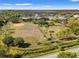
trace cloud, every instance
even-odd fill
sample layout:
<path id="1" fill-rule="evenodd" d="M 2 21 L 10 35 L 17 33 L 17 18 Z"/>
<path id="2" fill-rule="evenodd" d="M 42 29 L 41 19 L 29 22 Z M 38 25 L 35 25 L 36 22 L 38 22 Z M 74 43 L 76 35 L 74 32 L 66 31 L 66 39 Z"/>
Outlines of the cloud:
<path id="1" fill-rule="evenodd" d="M 18 3 L 14 4 L 4 3 L 5 4 L 1 4 L 7 6 L 13 6 L 11 5 L 15 6 L 13 5 L 20 6 L 31 6 L 33 4 L 29 3 Z"/>
<path id="2" fill-rule="evenodd" d="M 42 6 L 42 7 L 31 6 L 27 8 L 28 7 L 19 7 L 15 6 L 17 7 L 12 6 L 14 7 L 8 6 L 0 6 L 0 10 L 63 10 L 63 9 L 67 10 L 65 9 L 70 10 L 74 10 L 78 9 L 79 11 L 79 8 L 77 7 L 48 7 L 44 6 L 46 7 Z"/>
<path id="3" fill-rule="evenodd" d="M 55 10 L 68 9 L 73 9 L 71 10 L 78 9 L 79 10 L 79 8 L 78 8 L 79 4 L 78 6 L 76 6 L 74 5 L 75 6 L 71 5 L 73 6 L 62 6 L 58 7 L 60 6 L 56 7 L 58 6 L 46 5 L 33 5 L 31 4 L 33 6 L 29 6 L 30 4 L 28 4 L 28 5 L 24 3 L 25 4 L 8 4 L 0 5 L 0 10 L 52 10 L 57 9 Z"/>
<path id="4" fill-rule="evenodd" d="M 79 0 L 71 0 L 69 1 L 75 2 L 79 2 Z"/>
<path id="5" fill-rule="evenodd" d="M 20 9 L 18 10 L 22 9 L 20 10 L 26 9 L 24 10 L 30 9 L 28 10 L 33 9 L 31 10 L 36 9 L 40 9 L 38 10 L 43 9 L 52 9 L 54 7 L 50 5 L 34 5 L 30 3 L 18 3 L 14 4 L 4 3 L 5 4 L 1 4 L 0 9 Z"/>
<path id="6" fill-rule="evenodd" d="M 19 7 L 15 6 L 0 6 L 0 9 L 5 10 L 49 10 L 54 9 L 50 6 L 33 6 L 25 7 L 27 6 L 21 7 L 17 6 Z"/>
<path id="7" fill-rule="evenodd" d="M 18 5 L 25 6 L 23 5 L 28 6 L 33 5 L 30 3 L 19 3 L 14 5 L 17 5 L 20 6 Z"/>

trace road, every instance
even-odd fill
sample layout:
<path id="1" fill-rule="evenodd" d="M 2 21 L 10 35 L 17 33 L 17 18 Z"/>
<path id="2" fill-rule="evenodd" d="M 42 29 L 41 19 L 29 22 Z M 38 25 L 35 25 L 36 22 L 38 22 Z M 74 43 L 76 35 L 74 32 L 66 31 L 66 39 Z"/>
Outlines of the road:
<path id="1" fill-rule="evenodd" d="M 57 55 L 62 51 L 54 53 L 53 53 L 41 56 L 35 58 L 57 58 Z M 79 53 L 79 47 L 75 47 L 77 48 L 72 48 L 65 51 L 66 52 L 72 52 Z"/>

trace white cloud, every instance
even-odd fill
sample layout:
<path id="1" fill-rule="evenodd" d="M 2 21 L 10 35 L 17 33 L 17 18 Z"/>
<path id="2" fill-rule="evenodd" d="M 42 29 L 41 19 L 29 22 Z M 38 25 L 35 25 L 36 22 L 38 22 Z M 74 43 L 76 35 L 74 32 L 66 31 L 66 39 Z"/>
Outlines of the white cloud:
<path id="1" fill-rule="evenodd" d="M 8 6 L 6 5 L 10 6 L 12 5 L 15 6 L 13 5 L 20 6 L 31 6 L 33 4 L 29 3 L 19 3 L 13 4 L 5 3 L 1 5 L 5 5 Z"/>
<path id="2" fill-rule="evenodd" d="M 69 1 L 75 2 L 79 2 L 79 0 L 71 0 Z"/>
<path id="3" fill-rule="evenodd" d="M 3 9 L 14 10 L 49 10 L 54 9 L 50 6 L 33 6 L 25 7 L 27 6 L 23 7 L 11 6 L 0 6 L 0 9 L 5 10 Z"/>
<path id="4" fill-rule="evenodd" d="M 30 3 L 18 3 L 14 5 L 17 5 L 20 6 L 18 5 L 25 6 L 23 5 L 28 6 L 33 5 Z"/>
<path id="5" fill-rule="evenodd" d="M 28 8 L 26 7 L 16 7 L 12 6 L 14 7 L 10 6 L 0 6 L 0 10 L 55 10 L 53 9 L 59 10 L 66 9 L 70 9 L 74 10 L 75 9 L 79 9 L 78 7 L 52 7 L 48 6 L 50 7 L 46 6 L 29 6 Z"/>
<path id="6" fill-rule="evenodd" d="M 37 5 L 35 6 L 30 3 L 21 3 L 11 4 L 5 3 L 1 5 L 0 8 L 1 9 L 23 9 L 27 10 L 28 9 L 33 9 L 31 10 L 36 9 L 40 9 L 38 10 L 43 9 L 52 9 L 54 7 L 50 5 L 38 5 L 40 6 Z M 26 8 L 26 6 L 27 6 L 27 7 Z"/>
<path id="7" fill-rule="evenodd" d="M 53 10 L 56 9 L 56 10 L 61 10 L 61 9 L 71 9 L 74 10 L 74 9 L 78 9 L 79 10 L 79 8 L 78 7 L 79 5 L 77 6 L 74 5 L 74 6 L 72 5 L 72 6 L 64 6 L 64 7 L 62 6 L 61 7 L 56 7 L 51 5 L 39 5 L 39 6 L 38 5 L 32 5 L 32 6 L 30 6 L 26 4 L 23 4 L 23 5 L 22 4 L 18 4 L 16 5 L 16 4 L 5 4 L 5 5 L 0 5 L 0 11 L 2 9 L 2 10 L 5 10 L 8 9 L 8 10 Z M 26 6 L 23 6 L 26 5 Z M 22 5 L 22 6 L 21 5 Z"/>

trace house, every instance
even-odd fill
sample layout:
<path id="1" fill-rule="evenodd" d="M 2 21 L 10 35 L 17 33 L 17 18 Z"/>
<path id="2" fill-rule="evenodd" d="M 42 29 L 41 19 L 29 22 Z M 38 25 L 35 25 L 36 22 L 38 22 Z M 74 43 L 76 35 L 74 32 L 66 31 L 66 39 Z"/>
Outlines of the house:
<path id="1" fill-rule="evenodd" d="M 78 13 L 77 15 L 73 15 L 74 18 L 79 18 L 79 17 Z"/>

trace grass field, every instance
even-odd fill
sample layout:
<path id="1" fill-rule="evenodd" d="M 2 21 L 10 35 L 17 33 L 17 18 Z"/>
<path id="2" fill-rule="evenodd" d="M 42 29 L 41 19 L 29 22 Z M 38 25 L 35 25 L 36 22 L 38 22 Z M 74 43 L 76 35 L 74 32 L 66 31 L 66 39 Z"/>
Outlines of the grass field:
<path id="1" fill-rule="evenodd" d="M 13 28 L 14 28 L 13 32 L 13 36 L 18 37 L 23 37 L 25 41 L 25 42 L 32 43 L 32 45 L 37 45 L 35 43 L 40 41 L 44 41 L 44 37 L 43 33 L 39 30 L 38 25 L 36 25 L 32 23 L 31 23 L 27 22 L 29 23 L 24 23 L 14 24 Z"/>
<path id="2" fill-rule="evenodd" d="M 31 46 L 29 47 L 36 47 L 45 46 L 43 45 L 38 45 L 38 42 L 47 42 L 47 39 L 50 38 L 50 34 L 51 32 L 49 31 L 54 31 L 54 33 L 52 33 L 52 36 L 55 37 L 57 36 L 55 34 L 62 29 L 66 28 L 67 27 L 59 26 L 51 26 L 47 28 L 43 27 L 40 27 L 36 24 L 30 23 L 32 22 L 26 22 L 28 23 L 23 23 L 13 24 L 13 29 L 14 29 L 12 34 L 14 35 L 12 36 L 19 37 L 23 37 L 26 43 L 29 42 L 27 43 L 31 43 Z"/>
<path id="3" fill-rule="evenodd" d="M 67 27 L 59 25 L 55 26 L 50 26 L 47 28 L 43 26 L 44 27 L 40 27 L 42 31 L 43 31 L 47 38 L 50 38 L 50 34 L 52 34 L 52 37 L 56 37 L 56 33 L 62 30 L 67 28 Z"/>

